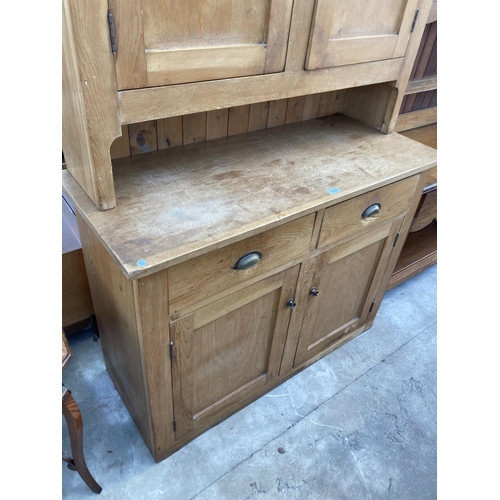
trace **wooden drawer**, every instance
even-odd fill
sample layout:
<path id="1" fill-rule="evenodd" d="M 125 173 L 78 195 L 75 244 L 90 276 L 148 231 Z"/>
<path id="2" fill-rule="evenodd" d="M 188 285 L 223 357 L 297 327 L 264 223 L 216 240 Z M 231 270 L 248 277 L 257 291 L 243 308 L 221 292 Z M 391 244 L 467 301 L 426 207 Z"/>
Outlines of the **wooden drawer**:
<path id="1" fill-rule="evenodd" d="M 397 182 L 370 192 L 326 209 L 323 220 L 317 247 L 321 248 L 359 232 L 367 230 L 373 226 L 404 214 L 408 210 L 417 185 L 419 176 L 418 175 Z M 381 205 L 378 215 L 363 217 L 362 215 L 367 208 L 377 204 Z"/>
<path id="2" fill-rule="evenodd" d="M 189 312 L 185 308 L 211 297 L 218 298 L 226 291 L 254 277 L 273 270 L 306 254 L 309 250 L 315 218 L 315 213 L 309 215 L 262 233 L 190 260 L 168 269 L 169 308 L 171 320 L 183 315 L 178 312 Z M 245 270 L 235 270 L 234 267 L 239 258 L 253 251 L 261 252 L 262 256 L 259 263 L 253 268 Z"/>

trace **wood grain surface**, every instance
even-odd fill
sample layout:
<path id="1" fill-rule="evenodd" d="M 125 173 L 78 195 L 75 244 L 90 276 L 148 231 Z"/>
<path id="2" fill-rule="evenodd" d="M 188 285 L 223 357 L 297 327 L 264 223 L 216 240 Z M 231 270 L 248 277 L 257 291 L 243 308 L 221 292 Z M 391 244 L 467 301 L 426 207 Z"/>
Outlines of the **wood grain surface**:
<path id="1" fill-rule="evenodd" d="M 368 289 L 381 252 L 382 240 L 364 247 L 340 259 L 330 262 L 318 272 L 312 284 L 320 291 L 318 297 L 307 296 L 308 305 L 302 327 L 294 363 L 299 364 L 315 354 L 323 350 L 327 345 L 351 330 L 358 326 L 367 297 Z"/>
<path id="2" fill-rule="evenodd" d="M 366 85 L 397 80 L 404 62 L 404 58 L 399 58 L 313 71 L 287 71 L 249 77 L 236 78 L 123 91 L 118 92 L 118 100 L 122 125 L 126 124 L 231 107 L 265 101 L 269 101 Z"/>
<path id="3" fill-rule="evenodd" d="M 66 327 L 87 319 L 94 313 L 93 305 L 83 256 L 82 249 L 78 249 L 62 254 L 62 326 Z"/>
<path id="4" fill-rule="evenodd" d="M 284 67 L 293 0 L 254 0 L 250 3 L 245 0 L 212 0 L 208 2 L 179 2 L 175 0 L 144 0 L 130 3 L 113 0 L 109 6 L 114 18 L 116 40 L 118 48 L 115 59 L 118 89 L 130 89 L 236 77 L 282 71 Z"/>
<path id="5" fill-rule="evenodd" d="M 396 265 L 388 287 L 390 289 L 429 267 L 437 262 L 437 219 L 419 231 L 409 233 Z"/>
<path id="6" fill-rule="evenodd" d="M 425 144 L 430 147 L 437 149 L 437 124 L 431 124 L 423 127 L 419 127 L 402 132 L 402 136 L 403 135 L 421 143 Z"/>
<path id="7" fill-rule="evenodd" d="M 361 4 L 347 0 L 318 0 L 315 6 L 309 49 L 306 64 L 306 68 L 310 70 L 327 67 L 352 64 L 404 56 L 417 3 L 417 0 L 388 0 L 365 2 Z"/>
<path id="8" fill-rule="evenodd" d="M 318 248 L 321 248 L 355 233 L 359 233 L 370 229 L 374 226 L 405 214 L 409 207 L 413 197 L 418 180 L 418 176 L 414 176 L 371 192 L 327 209 L 324 216 L 318 244 Z M 377 216 L 362 218 L 364 210 L 376 203 L 381 205 L 380 212 Z"/>
<path id="9" fill-rule="evenodd" d="M 171 337 L 174 343 L 173 376 L 174 406 L 177 425 L 176 439 L 180 439 L 188 433 L 209 426 L 214 419 L 223 417 L 232 406 L 245 404 L 245 400 L 262 387 L 277 378 L 291 310 L 285 304 L 296 284 L 299 266 L 295 267 L 274 275 L 198 310 L 187 316 L 171 323 Z"/>
<path id="10" fill-rule="evenodd" d="M 396 125 L 394 129 L 397 132 L 403 132 L 408 130 L 433 124 L 437 123 L 437 106 L 429 108 L 402 114 L 398 116 Z"/>
<path id="11" fill-rule="evenodd" d="M 117 102 L 117 90 L 107 17 L 108 5 L 101 0 L 81 0 L 77 2 L 64 0 L 63 5 L 63 22 L 65 45 L 68 49 L 63 52 L 65 82 L 63 86 L 64 110 L 69 103 L 71 111 L 63 113 L 63 149 L 67 158 L 67 168 L 79 181 L 89 195 L 103 211 L 115 207 L 115 197 L 110 152 L 111 143 L 121 135 Z M 75 151 L 73 144 L 66 139 L 67 135 L 77 125 L 78 147 Z M 75 138 L 73 134 L 67 139 Z"/>
<path id="12" fill-rule="evenodd" d="M 418 231 L 420 230 L 429 224 L 435 219 L 437 218 L 437 189 L 433 190 L 433 191 L 426 193 L 422 196 L 422 202 L 418 209 L 416 213 L 412 224 L 410 228 L 410 232 Z"/>
<path id="13" fill-rule="evenodd" d="M 424 170 L 436 164 L 436 150 L 397 134 L 385 135 L 345 117 L 339 116 L 298 123 L 226 138 L 115 160 L 114 175 L 119 204 L 114 211 L 100 212 L 67 172 L 63 172 L 63 188 L 126 275 L 131 279 L 151 273 L 283 224 L 286 220 L 292 220 Z"/>
<path id="14" fill-rule="evenodd" d="M 204 113 L 185 115 L 186 127 L 198 128 L 198 133 L 183 135 L 184 115 L 121 126 L 122 136 L 116 139 L 111 146 L 111 159 L 149 152 L 156 149 L 155 140 L 157 144 L 157 149 L 166 149 L 187 144 L 255 131 L 291 123 L 342 113 L 347 90 L 314 94 L 275 101 L 254 103 L 253 104 L 213 110 Z M 368 107 L 370 98 L 379 102 L 378 108 L 383 108 L 385 104 L 383 96 L 367 93 L 363 87 L 358 95 L 353 97 L 351 101 L 360 102 L 358 115 L 362 116 Z M 358 119 L 350 109 L 349 116 Z M 203 123 L 206 115 L 206 135 Z M 192 124 L 194 116 L 198 117 Z M 142 145 L 138 144 L 138 138 Z"/>
<path id="15" fill-rule="evenodd" d="M 308 253 L 312 234 L 315 216 L 311 214 L 244 240 L 170 268 L 168 272 L 169 276 L 169 291 L 170 309 L 172 313 L 228 289 L 253 277 L 279 267 L 284 264 Z M 258 251 L 263 255 L 260 261 L 255 267 L 243 271 L 233 269 L 237 260 L 252 251 Z"/>
<path id="16" fill-rule="evenodd" d="M 380 129 L 385 133 L 390 133 L 394 130 L 403 99 L 408 99 L 412 96 L 405 96 L 405 92 L 409 82 L 414 65 L 421 43 L 422 34 L 426 28 L 426 23 L 432 4 L 431 0 L 419 0 L 417 6 L 419 13 L 414 24 L 406 52 L 403 65 L 394 88 L 393 105 L 388 106 L 383 127 Z"/>
<path id="17" fill-rule="evenodd" d="M 143 375 L 145 382 L 145 393 L 144 397 L 148 405 L 148 416 L 151 422 L 152 441 L 150 450 L 155 458 L 165 453 L 168 448 L 172 446 L 174 440 L 173 431 L 173 415 L 171 369 L 169 355 L 169 323 L 164 319 L 168 317 L 168 291 L 166 270 L 132 282 L 137 316 L 137 334 L 143 365 Z"/>
<path id="18" fill-rule="evenodd" d="M 154 441 L 143 361 L 141 350 L 142 338 L 138 335 L 137 316 L 133 285 L 114 264 L 110 255 L 98 241 L 93 231 L 81 218 L 77 212 L 78 224 L 93 303 L 95 304 L 95 314 L 98 319 L 100 339 L 107 371 L 117 390 L 127 407 L 132 418 L 137 426 L 150 450 Z"/>

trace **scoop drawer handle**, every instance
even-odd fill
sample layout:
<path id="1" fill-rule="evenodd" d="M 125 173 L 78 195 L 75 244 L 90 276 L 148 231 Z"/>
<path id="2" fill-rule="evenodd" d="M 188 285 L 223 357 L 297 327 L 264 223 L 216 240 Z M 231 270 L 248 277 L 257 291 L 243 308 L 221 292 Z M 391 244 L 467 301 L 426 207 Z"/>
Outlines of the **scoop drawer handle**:
<path id="1" fill-rule="evenodd" d="M 255 267 L 260 261 L 262 257 L 261 253 L 257 251 L 253 251 L 246 254 L 239 258 L 233 267 L 233 269 L 238 270 L 246 270 Z"/>
<path id="2" fill-rule="evenodd" d="M 362 214 L 362 218 L 365 218 L 377 216 L 380 212 L 381 208 L 381 204 L 377 203 L 371 205 L 367 208 L 365 210 Z"/>

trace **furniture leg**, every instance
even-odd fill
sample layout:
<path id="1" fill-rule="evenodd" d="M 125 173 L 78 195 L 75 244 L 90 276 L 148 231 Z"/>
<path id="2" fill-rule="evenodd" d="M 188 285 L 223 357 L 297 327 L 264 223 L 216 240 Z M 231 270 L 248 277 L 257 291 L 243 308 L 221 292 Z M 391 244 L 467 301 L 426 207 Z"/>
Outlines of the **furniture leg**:
<path id="1" fill-rule="evenodd" d="M 84 458 L 83 447 L 83 423 L 81 414 L 78 405 L 67 389 L 63 386 L 62 405 L 62 412 L 65 418 L 68 427 L 71 445 L 72 459 L 63 453 L 63 459 L 68 463 L 68 467 L 72 470 L 76 470 L 87 485 L 93 492 L 98 493 L 102 492 L 102 487 L 95 481 L 88 469 Z"/>

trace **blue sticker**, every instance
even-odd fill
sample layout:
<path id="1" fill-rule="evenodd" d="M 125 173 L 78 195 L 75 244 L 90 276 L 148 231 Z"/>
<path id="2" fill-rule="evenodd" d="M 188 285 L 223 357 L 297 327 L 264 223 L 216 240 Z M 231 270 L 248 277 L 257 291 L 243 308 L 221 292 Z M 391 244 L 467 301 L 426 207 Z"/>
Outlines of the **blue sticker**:
<path id="1" fill-rule="evenodd" d="M 143 267 L 146 266 L 147 263 L 146 260 L 145 260 L 142 259 L 137 261 L 137 266 Z"/>
<path id="2" fill-rule="evenodd" d="M 339 188 L 335 187 L 330 189 L 329 189 L 326 191 L 330 194 L 335 194 L 340 192 L 341 190 Z"/>

